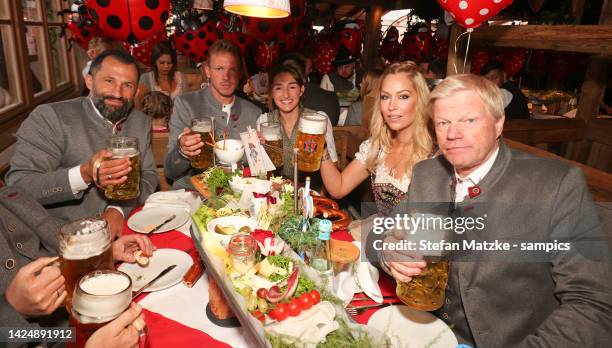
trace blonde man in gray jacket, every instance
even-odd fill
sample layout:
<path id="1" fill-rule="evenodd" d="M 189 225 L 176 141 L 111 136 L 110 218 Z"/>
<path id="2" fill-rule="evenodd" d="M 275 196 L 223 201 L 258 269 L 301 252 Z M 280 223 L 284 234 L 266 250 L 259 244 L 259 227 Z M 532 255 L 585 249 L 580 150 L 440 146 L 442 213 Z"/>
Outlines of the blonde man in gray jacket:
<path id="1" fill-rule="evenodd" d="M 210 139 L 201 139 L 199 134 L 190 134 L 191 121 L 195 118 L 215 118 L 215 134 L 219 137 L 223 136 L 224 129 L 229 130 L 229 139 L 240 139 L 240 133 L 246 131 L 247 126 L 255 127 L 257 117 L 261 114 L 261 109 L 250 102 L 235 95 L 236 90 L 242 75 L 240 49 L 228 40 L 218 40 L 209 48 L 204 68 L 207 75 L 210 79 L 209 86 L 204 89 L 184 94 L 175 98 L 173 112 L 169 123 L 170 133 L 164 168 L 166 177 L 174 181 L 172 188 L 192 188 L 189 179 L 195 173 L 190 164 L 189 158 L 200 153 L 205 141 L 210 142 Z"/>
<path id="2" fill-rule="evenodd" d="M 102 214 L 115 236 L 121 233 L 124 219 L 135 206 L 143 202 L 157 187 L 158 177 L 150 144 L 150 118 L 132 107 L 138 84 L 139 72 L 136 60 L 126 52 L 110 50 L 98 55 L 92 63 L 86 83 L 92 92 L 90 96 L 38 106 L 22 124 L 17 133 L 17 141 L 6 179 L 8 184 L 21 187 L 47 209 L 54 217 L 64 221 Z M 141 180 L 140 195 L 137 200 L 119 201 L 109 201 L 105 198 L 103 190 L 106 186 L 120 184 L 127 180 L 127 175 L 132 169 L 128 158 L 112 159 L 106 143 L 107 139 L 114 135 L 137 137 L 140 145 L 141 167 Z M 99 170 L 95 169 L 99 162 Z"/>

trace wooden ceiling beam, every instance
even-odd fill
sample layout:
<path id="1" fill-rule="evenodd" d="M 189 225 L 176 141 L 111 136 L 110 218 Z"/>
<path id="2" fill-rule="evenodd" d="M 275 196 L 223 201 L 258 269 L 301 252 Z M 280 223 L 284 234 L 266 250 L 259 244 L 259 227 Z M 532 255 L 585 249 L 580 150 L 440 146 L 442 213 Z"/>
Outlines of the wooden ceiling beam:
<path id="1" fill-rule="evenodd" d="M 527 25 L 525 26 L 499 26 L 483 27 L 476 29 L 472 35 L 473 43 L 477 45 L 491 45 L 503 47 L 511 47 L 533 49 L 543 49 L 584 53 L 608 55 L 612 52 L 612 26 L 608 25 Z"/>

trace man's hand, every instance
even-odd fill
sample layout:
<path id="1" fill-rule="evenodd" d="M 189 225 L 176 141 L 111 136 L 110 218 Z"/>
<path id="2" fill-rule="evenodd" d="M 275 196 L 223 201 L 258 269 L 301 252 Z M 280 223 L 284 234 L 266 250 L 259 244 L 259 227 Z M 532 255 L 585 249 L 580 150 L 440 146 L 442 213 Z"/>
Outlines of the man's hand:
<path id="1" fill-rule="evenodd" d="M 109 208 L 102 214 L 102 218 L 107 222 L 111 236 L 111 240 L 113 240 L 117 237 L 121 236 L 123 231 L 124 219 L 123 215 L 115 208 Z"/>
<path id="2" fill-rule="evenodd" d="M 9 304 L 18 312 L 25 317 L 31 317 L 47 315 L 53 313 L 63 302 L 67 295 L 65 288 L 65 280 L 60 271 L 59 267 L 48 265 L 59 258 L 42 257 L 22 267 L 17 273 L 9 285 L 6 291 L 6 298 Z"/>
<path id="3" fill-rule="evenodd" d="M 186 156 L 191 157 L 199 154 L 204 144 L 199 134 L 191 134 L 191 130 L 188 128 L 184 128 L 182 135 L 179 140 L 180 151 Z"/>
<path id="4" fill-rule="evenodd" d="M 144 322 L 144 317 L 142 314 L 142 307 L 132 302 L 129 309 L 127 310 L 114 320 L 97 330 L 87 341 L 85 345 L 86 348 L 111 348 L 138 347 L 139 339 L 139 322 Z"/>
<path id="5" fill-rule="evenodd" d="M 113 256 L 115 261 L 122 261 L 131 263 L 135 262 L 134 252 L 138 250 L 142 250 L 145 256 L 150 257 L 156 248 L 147 236 L 139 234 L 132 234 L 130 235 L 123 236 L 112 243 L 113 251 Z"/>
<path id="6" fill-rule="evenodd" d="M 384 270 L 398 281 L 405 282 L 410 282 L 413 276 L 421 275 L 422 268 L 426 267 L 426 261 L 420 261 L 422 257 L 413 251 L 397 250 L 383 250 L 381 257 L 381 264 Z M 383 243 L 399 243 L 403 238 L 390 232 L 384 239 Z"/>
<path id="7" fill-rule="evenodd" d="M 115 185 L 124 183 L 127 179 L 127 175 L 132 169 L 129 159 L 128 157 L 112 159 L 112 153 L 108 150 L 104 149 L 94 154 L 87 163 L 81 165 L 80 169 L 82 177 L 87 184 L 93 182 L 100 188 L 104 188 L 109 185 Z"/>

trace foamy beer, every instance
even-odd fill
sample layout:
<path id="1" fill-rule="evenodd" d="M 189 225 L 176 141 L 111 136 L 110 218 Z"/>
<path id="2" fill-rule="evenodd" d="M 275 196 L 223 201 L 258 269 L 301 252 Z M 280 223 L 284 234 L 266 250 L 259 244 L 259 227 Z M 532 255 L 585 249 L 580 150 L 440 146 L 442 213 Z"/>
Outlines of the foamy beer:
<path id="1" fill-rule="evenodd" d="M 74 290 L 73 299 L 73 306 L 70 312 L 70 326 L 75 327 L 76 335 L 76 342 L 69 343 L 68 347 L 84 347 L 87 340 L 97 330 L 122 314 L 129 306 L 131 302 L 132 290 L 132 282 L 128 275 L 120 271 L 112 270 L 105 270 L 101 271 L 94 271 L 83 276 L 79 281 L 77 286 Z"/>
<path id="2" fill-rule="evenodd" d="M 200 150 L 202 151 L 197 155 L 190 157 L 191 167 L 199 169 L 204 169 L 208 168 L 212 165 L 213 161 L 213 147 L 206 144 L 212 142 L 212 123 L 210 119 L 193 119 L 192 121 L 191 134 L 199 134 L 203 143 L 204 141 L 204 146 Z"/>
<path id="3" fill-rule="evenodd" d="M 411 282 L 397 282 L 396 291 L 397 297 L 405 304 L 417 310 L 426 311 L 433 311 L 443 306 L 445 299 L 445 292 L 448 280 L 449 263 L 448 258 L 448 251 L 435 249 L 429 250 L 419 250 L 419 252 L 426 263 L 426 267 L 421 270 L 421 274 L 411 277 Z M 420 224 L 409 233 L 404 233 L 404 238 L 419 245 L 424 241 L 431 243 L 438 243 L 443 240 L 448 240 L 452 239 L 452 230 L 445 228 L 444 222 L 445 215 L 437 215 L 429 213 L 413 213 L 412 216 L 420 218 L 424 223 Z"/>
<path id="4" fill-rule="evenodd" d="M 324 149 L 327 124 L 327 118 L 323 115 L 313 113 L 309 113 L 300 118 L 298 126 L 298 132 L 296 142 L 296 146 L 298 149 L 297 162 L 299 170 L 305 172 L 314 172 L 319 170 L 322 156 Z"/>
<path id="5" fill-rule="evenodd" d="M 273 164 L 276 168 L 283 166 L 283 149 L 282 151 L 283 144 L 281 132 L 281 125 L 279 123 L 271 122 L 265 122 L 261 124 L 261 130 L 267 146 L 266 147 L 267 152 Z"/>
<path id="6" fill-rule="evenodd" d="M 126 182 L 116 185 L 108 185 L 105 189 L 105 195 L 108 199 L 117 200 L 127 200 L 137 198 L 140 193 L 140 187 L 141 165 L 139 146 L 138 139 L 134 137 L 115 136 L 108 139 L 108 147 L 112 154 L 112 159 L 115 159 L 128 157 L 129 159 L 132 170 L 128 173 Z"/>
<path id="7" fill-rule="evenodd" d="M 62 226 L 59 235 L 59 248 L 61 259 L 61 272 L 65 279 L 65 284 L 67 292 L 65 303 L 67 310 L 70 311 L 72 304 L 72 295 L 78 280 L 84 275 L 92 271 L 99 270 L 110 270 L 114 269 L 110 232 L 109 231 L 105 220 L 92 218 L 87 218 L 75 221 Z"/>

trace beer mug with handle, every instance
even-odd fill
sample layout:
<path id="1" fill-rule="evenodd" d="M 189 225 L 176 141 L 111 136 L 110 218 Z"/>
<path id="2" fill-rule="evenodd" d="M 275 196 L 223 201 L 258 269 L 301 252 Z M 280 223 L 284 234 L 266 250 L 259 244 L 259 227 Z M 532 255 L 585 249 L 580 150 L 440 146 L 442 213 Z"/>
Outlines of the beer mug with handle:
<path id="1" fill-rule="evenodd" d="M 114 200 L 125 200 L 134 199 L 138 197 L 140 193 L 141 162 L 138 139 L 134 137 L 114 136 L 108 139 L 108 148 L 112 155 L 112 159 L 123 158 L 127 157 L 129 158 L 132 169 L 127 175 L 127 179 L 124 183 L 116 185 L 108 185 L 105 189 L 105 194 L 106 198 Z"/>
<path id="2" fill-rule="evenodd" d="M 63 225 L 58 235 L 59 241 L 59 248 L 61 259 L 61 272 L 65 279 L 65 283 L 67 294 L 65 302 L 66 309 L 70 312 L 73 292 L 78 281 L 83 275 L 96 270 L 114 269 L 110 232 L 104 219 L 85 218 Z"/>
<path id="3" fill-rule="evenodd" d="M 265 149 L 269 156 L 273 164 L 276 168 L 283 166 L 283 143 L 280 123 L 274 122 L 265 122 L 261 124 L 261 129 L 263 136 L 265 140 Z"/>
<path id="4" fill-rule="evenodd" d="M 398 281 L 396 288 L 396 295 L 403 303 L 417 310 L 424 311 L 432 311 L 440 308 L 444 304 L 445 298 L 445 291 L 448 280 L 449 263 L 448 258 L 448 251 L 432 249 L 419 250 L 419 257 L 426 262 L 426 267 L 422 269 L 421 275 L 413 276 L 411 282 L 404 282 Z M 416 230 L 404 233 L 405 239 L 410 240 L 421 246 L 428 243 L 439 243 L 444 240 L 447 241 L 452 238 L 452 231 L 444 227 L 445 216 L 439 215 L 418 213 L 412 214 L 411 218 L 415 222 Z"/>
<path id="5" fill-rule="evenodd" d="M 298 127 L 298 131 L 295 145 L 298 149 L 297 160 L 299 170 L 305 172 L 314 172 L 320 170 L 320 164 L 325 145 L 325 138 L 328 122 L 327 117 L 323 115 L 315 113 L 305 113 L 299 120 Z"/>
<path id="6" fill-rule="evenodd" d="M 128 308 L 131 302 L 132 292 L 132 283 L 130 277 L 126 274 L 120 271 L 112 270 L 103 270 L 88 273 L 79 280 L 73 294 L 73 306 L 70 312 L 70 326 L 75 327 L 76 335 L 76 342 L 71 342 L 67 347 L 76 347 L 80 348 L 85 346 L 86 342 L 94 332 L 120 315 Z"/>
<path id="7" fill-rule="evenodd" d="M 213 146 L 208 145 L 214 142 L 212 136 L 212 124 L 211 120 L 206 118 L 200 119 L 192 119 L 191 134 L 199 134 L 204 145 L 200 150 L 202 151 L 197 155 L 195 155 L 190 158 L 191 166 L 198 169 L 206 169 L 213 164 Z"/>

